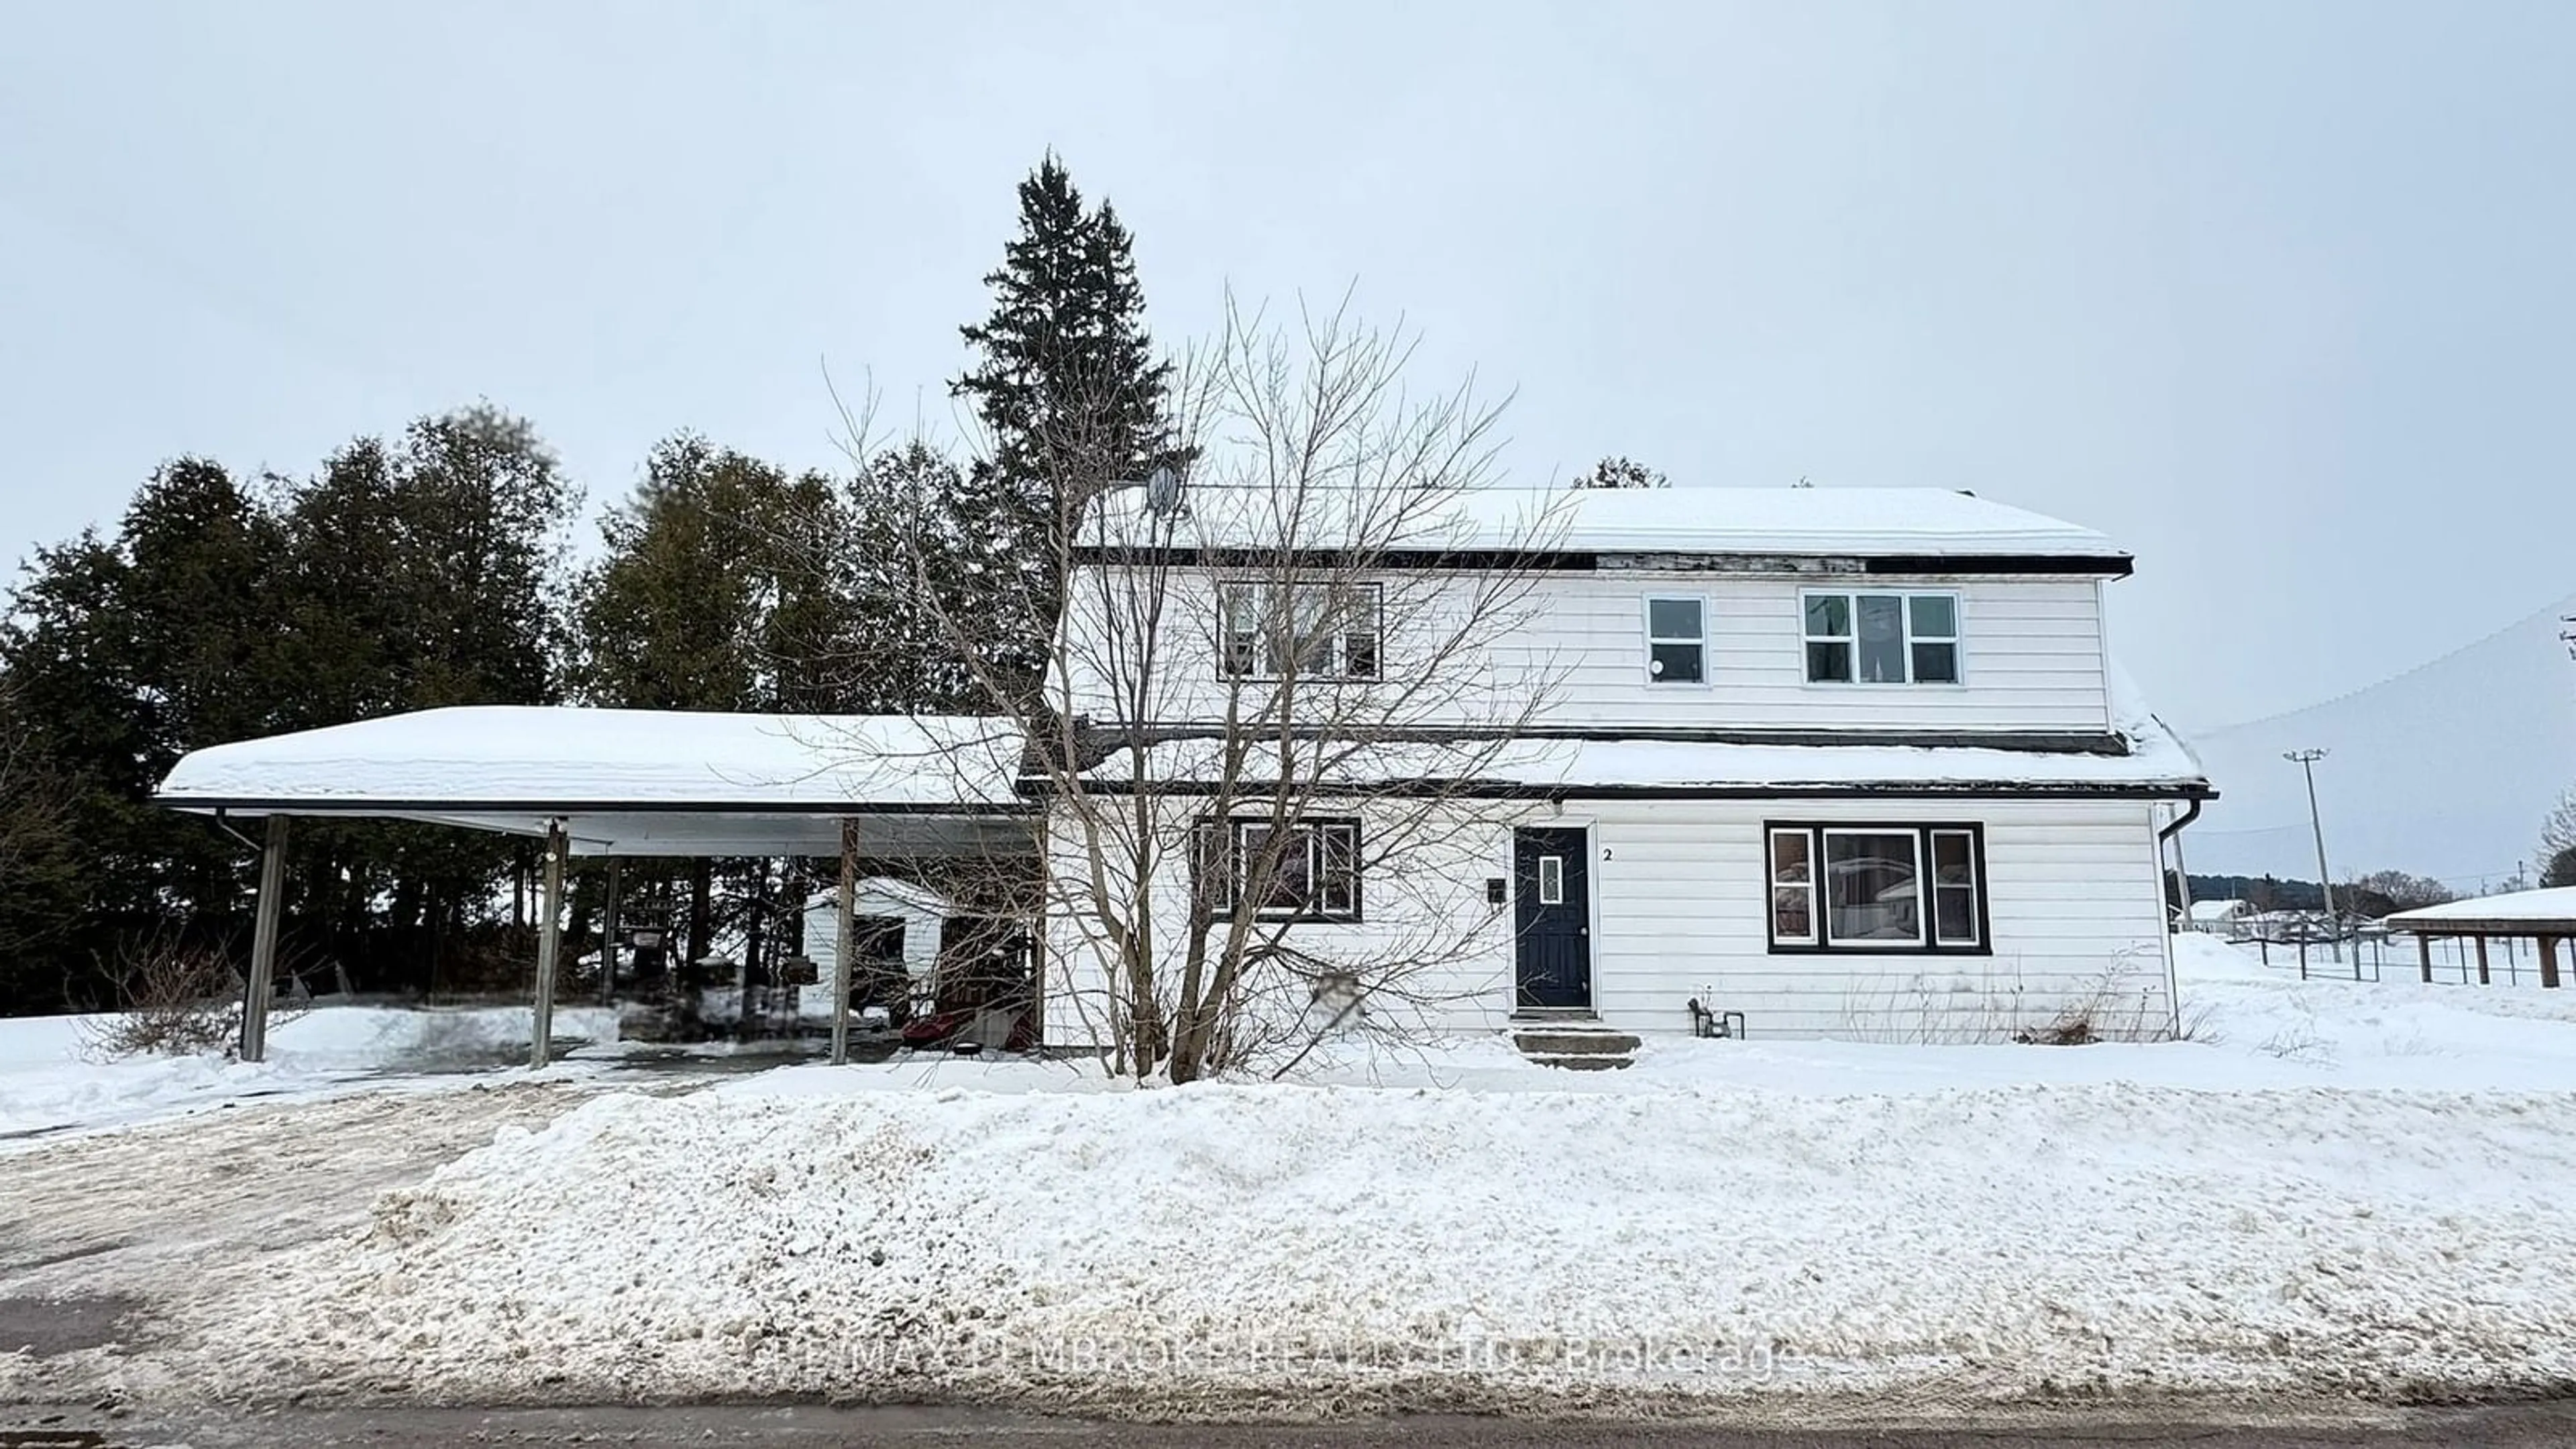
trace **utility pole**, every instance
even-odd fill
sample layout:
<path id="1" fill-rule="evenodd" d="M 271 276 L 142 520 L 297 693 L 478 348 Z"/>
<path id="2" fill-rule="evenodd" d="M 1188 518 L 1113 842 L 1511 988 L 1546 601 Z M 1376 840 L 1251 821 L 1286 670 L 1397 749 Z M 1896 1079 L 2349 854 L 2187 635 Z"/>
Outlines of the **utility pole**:
<path id="1" fill-rule="evenodd" d="M 2339 922 L 2336 913 L 2313 777 L 2313 764 L 2329 755 L 2329 751 L 2322 748 L 2307 748 L 2285 752 L 2284 759 L 2301 764 L 2305 777 L 2325 911 L 2332 934 L 2331 944 L 2335 961 L 2341 962 Z"/>

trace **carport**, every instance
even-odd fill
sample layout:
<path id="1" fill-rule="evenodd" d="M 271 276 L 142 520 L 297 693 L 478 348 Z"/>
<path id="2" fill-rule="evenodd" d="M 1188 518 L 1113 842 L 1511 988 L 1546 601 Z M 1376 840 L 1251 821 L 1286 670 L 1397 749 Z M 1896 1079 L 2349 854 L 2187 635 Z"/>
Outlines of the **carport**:
<path id="1" fill-rule="evenodd" d="M 437 709 L 217 746 L 183 756 L 156 793 L 157 803 L 219 820 L 263 818 L 262 862 L 240 1040 L 242 1059 L 261 1060 L 277 956 L 289 826 L 295 817 L 369 818 L 438 824 L 544 840 L 531 1065 L 548 1061 L 567 863 L 574 857 L 837 856 L 840 862 L 839 939 L 842 961 L 851 959 L 856 865 L 862 850 L 875 858 L 1033 857 L 1040 810 L 1017 790 L 1023 741 L 1010 722 L 981 716 L 760 715 L 523 706 L 469 706 Z M 839 971 L 832 998 L 832 1061 L 848 1059 L 850 970 Z"/>
<path id="2" fill-rule="evenodd" d="M 2418 943 L 2423 982 L 2432 982 L 2431 940 L 2440 937 L 2467 938 L 2475 942 L 2479 984 L 2489 984 L 2488 940 L 2533 938 L 2539 952 L 2542 987 L 2553 989 L 2562 985 L 2557 946 L 2561 940 L 2576 940 L 2576 887 L 2559 887 L 2462 900 L 2391 914 L 2381 922 L 2390 930 L 2414 934 Z"/>

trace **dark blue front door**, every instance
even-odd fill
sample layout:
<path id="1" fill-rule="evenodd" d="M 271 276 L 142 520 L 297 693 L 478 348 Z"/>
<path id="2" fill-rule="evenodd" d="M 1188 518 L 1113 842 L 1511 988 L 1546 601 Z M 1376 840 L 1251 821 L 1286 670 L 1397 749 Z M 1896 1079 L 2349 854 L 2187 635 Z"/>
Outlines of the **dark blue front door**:
<path id="1" fill-rule="evenodd" d="M 1520 1008 L 1582 1009 L 1591 1007 L 1588 928 L 1588 830 L 1579 828 L 1526 828 L 1515 831 L 1516 1007 Z"/>

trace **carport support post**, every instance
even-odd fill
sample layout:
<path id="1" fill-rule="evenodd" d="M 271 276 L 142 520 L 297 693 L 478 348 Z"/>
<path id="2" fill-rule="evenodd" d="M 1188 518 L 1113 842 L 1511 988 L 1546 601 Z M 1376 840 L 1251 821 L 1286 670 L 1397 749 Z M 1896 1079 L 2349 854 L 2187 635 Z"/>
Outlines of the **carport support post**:
<path id="1" fill-rule="evenodd" d="M 2421 977 L 2423 983 L 2430 984 L 2433 979 L 2433 972 L 2430 943 L 2431 938 L 2428 933 L 2418 932 L 2418 937 Z"/>
<path id="2" fill-rule="evenodd" d="M 568 836 L 561 819 L 548 823 L 532 1025 L 531 1068 L 542 1068 L 548 1064 L 555 988 L 560 940 L 561 910 Z"/>
<path id="3" fill-rule="evenodd" d="M 281 925 L 284 870 L 289 818 L 281 813 L 267 816 L 256 910 L 251 963 L 245 984 L 238 1057 L 245 1062 L 264 1061 L 265 1034 Z"/>
<path id="4" fill-rule="evenodd" d="M 620 942 L 621 874 L 621 859 L 613 856 L 607 861 L 605 892 L 605 923 L 601 947 L 601 1007 L 615 1006 L 615 986 Z"/>
<path id="5" fill-rule="evenodd" d="M 2557 937 L 2542 935 L 2538 939 L 2540 958 L 2541 984 L 2544 988 L 2557 989 L 2561 984 L 2557 952 Z"/>
<path id="6" fill-rule="evenodd" d="M 853 817 L 841 821 L 840 866 L 836 906 L 836 958 L 832 1002 L 831 1063 L 839 1066 L 847 1063 L 850 997 L 854 966 L 855 906 L 858 824 Z"/>

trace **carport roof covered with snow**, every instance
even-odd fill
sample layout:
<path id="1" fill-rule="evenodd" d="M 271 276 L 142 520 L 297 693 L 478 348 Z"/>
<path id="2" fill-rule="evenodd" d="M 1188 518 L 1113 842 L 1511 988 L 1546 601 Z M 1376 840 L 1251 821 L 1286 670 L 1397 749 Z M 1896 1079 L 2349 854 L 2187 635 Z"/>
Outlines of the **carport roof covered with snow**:
<path id="1" fill-rule="evenodd" d="M 159 804 L 182 811 L 267 817 L 250 971 L 246 974 L 240 1056 L 261 1060 L 282 913 L 287 821 L 296 816 L 391 818 L 545 838 L 547 859 L 535 978 L 531 1062 L 547 1061 L 567 856 L 675 856 L 840 856 L 845 950 L 856 857 L 1031 855 L 1038 807 L 1017 790 L 1024 740 L 1009 722 L 986 717 L 771 715 L 477 705 L 437 709 L 212 747 L 183 756 L 155 795 Z M 833 1061 L 847 1059 L 847 973 L 834 991 Z"/>
<path id="2" fill-rule="evenodd" d="M 155 797 L 166 807 L 205 813 L 393 818 L 536 836 L 560 821 L 575 855 L 830 855 L 838 852 L 842 819 L 866 821 L 871 852 L 909 854 L 980 851 L 1025 831 L 1036 805 L 1017 792 L 1022 739 L 1009 722 L 985 717 L 762 715 L 522 706 L 473 706 L 438 709 L 206 748 L 181 759 Z"/>
<path id="3" fill-rule="evenodd" d="M 2562 983 L 2556 945 L 2562 940 L 2576 940 L 2576 887 L 2557 887 L 2466 899 L 2395 913 L 2384 918 L 2382 924 L 2392 930 L 2414 934 L 2420 947 L 2422 980 L 2432 981 L 2431 940 L 2442 937 L 2466 937 L 2476 944 L 2481 985 L 2490 980 L 2485 947 L 2489 938 L 2531 938 L 2538 944 L 2543 988 L 2556 988 Z"/>

